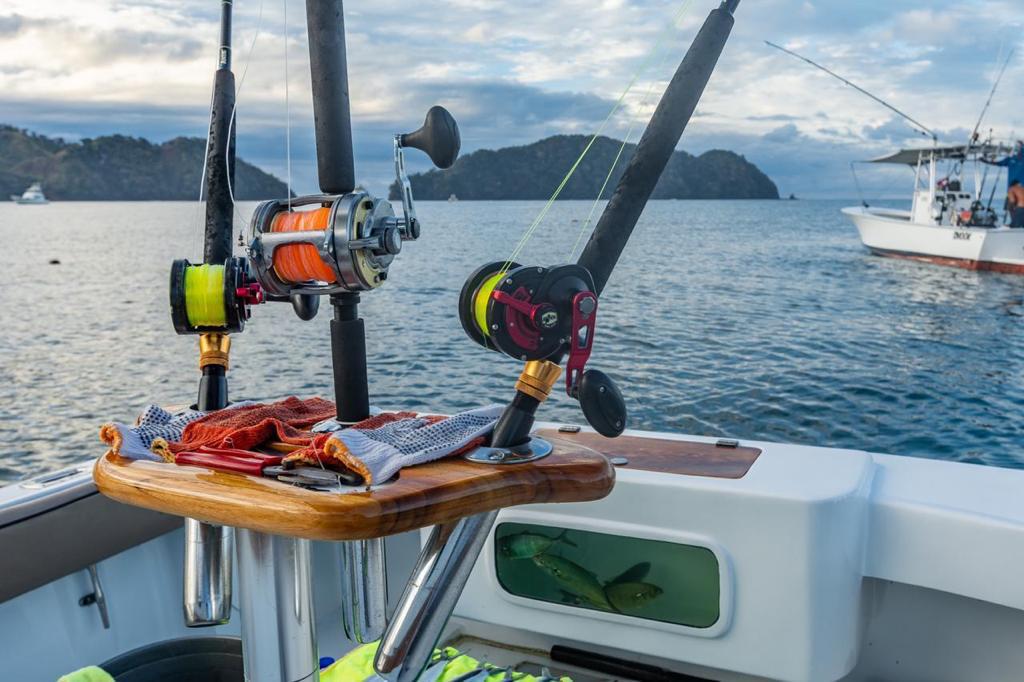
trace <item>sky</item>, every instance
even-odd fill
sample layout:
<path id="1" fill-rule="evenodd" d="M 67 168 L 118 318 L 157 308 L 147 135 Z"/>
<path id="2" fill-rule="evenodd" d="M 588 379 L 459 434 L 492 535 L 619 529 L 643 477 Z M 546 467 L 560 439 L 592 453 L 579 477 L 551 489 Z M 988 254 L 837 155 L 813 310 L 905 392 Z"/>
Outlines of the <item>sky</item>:
<path id="1" fill-rule="evenodd" d="M 717 148 L 742 153 L 775 180 L 781 192 L 806 197 L 854 197 L 849 162 L 883 154 L 894 147 L 927 142 L 888 110 L 814 69 L 764 45 L 769 39 L 821 62 L 891 102 L 939 132 L 943 142 L 966 142 L 988 95 L 998 61 L 1016 49 L 982 129 L 1006 140 L 1024 134 L 1024 109 L 1019 89 L 1024 78 L 1023 17 L 1018 0 L 744 0 L 739 6 L 734 34 L 680 147 L 693 154 Z M 637 139 L 688 44 L 716 0 L 348 0 L 345 9 L 357 176 L 371 190 L 382 192 L 392 178 L 392 135 L 417 128 L 430 105 L 444 104 L 460 122 L 464 153 L 531 142 L 554 133 L 595 133 L 632 80 L 634 84 L 604 130 L 611 137 Z M 0 122 L 71 140 L 116 133 L 162 141 L 178 136 L 205 136 L 218 35 L 219 1 L 206 0 L 5 0 L 0 11 Z M 234 68 L 238 81 L 238 151 L 240 156 L 291 182 L 298 193 L 317 190 L 308 56 L 302 0 L 235 0 Z M 900 173 L 865 171 L 860 178 L 869 196 L 903 196 L 913 176 Z M 408 159 L 413 170 L 429 167 L 423 156 L 412 150 Z"/>

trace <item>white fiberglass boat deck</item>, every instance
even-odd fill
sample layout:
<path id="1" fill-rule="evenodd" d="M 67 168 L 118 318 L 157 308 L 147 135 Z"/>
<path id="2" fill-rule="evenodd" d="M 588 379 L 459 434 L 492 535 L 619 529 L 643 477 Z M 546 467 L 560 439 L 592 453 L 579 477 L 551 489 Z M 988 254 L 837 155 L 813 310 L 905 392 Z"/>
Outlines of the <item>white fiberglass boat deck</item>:
<path id="1" fill-rule="evenodd" d="M 762 452 L 740 478 L 700 476 L 619 467 L 614 492 L 601 502 L 519 507 L 502 511 L 446 632 L 463 647 L 500 665 L 527 662 L 586 679 L 627 679 L 549 660 L 556 644 L 714 680 L 1011 680 L 1024 670 L 1024 589 L 1017 568 L 1024 564 L 1024 471 L 804 446 L 742 442 Z M 181 520 L 119 504 L 95 493 L 86 464 L 57 475 L 0 488 L 0 623 L 5 624 L 0 650 L 4 680 L 54 680 L 59 674 L 170 638 L 238 634 L 238 623 L 195 631 L 182 626 Z M 651 602 L 605 610 L 581 600 L 550 600 L 538 574 L 524 584 L 515 573 L 534 563 L 509 561 L 502 552 L 504 537 L 523 528 L 567 529 L 577 545 L 598 550 L 596 572 L 602 580 L 627 567 L 648 563 L 647 584 L 660 586 Z M 353 646 L 341 632 L 342 570 L 338 543 L 314 543 L 313 575 L 320 655 L 337 657 Z M 388 538 L 388 580 L 393 598 L 407 579 L 424 534 L 413 532 Z M 615 453 L 627 457 L 658 441 L 716 442 L 710 439 L 632 432 Z M 90 565 L 101 584 L 110 627 L 105 630 L 99 608 L 87 596 L 97 592 Z M 697 580 L 697 557 L 715 569 Z M 554 553 L 582 560 L 568 544 Z"/>

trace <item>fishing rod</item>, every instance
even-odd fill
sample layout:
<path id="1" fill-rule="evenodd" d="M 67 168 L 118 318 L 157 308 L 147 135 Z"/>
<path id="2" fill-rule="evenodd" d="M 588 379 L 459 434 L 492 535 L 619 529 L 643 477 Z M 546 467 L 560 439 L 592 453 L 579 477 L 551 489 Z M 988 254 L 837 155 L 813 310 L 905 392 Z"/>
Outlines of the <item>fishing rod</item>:
<path id="1" fill-rule="evenodd" d="M 198 335 L 200 349 L 199 366 L 201 375 L 195 409 L 206 412 L 225 408 L 229 402 L 227 373 L 230 353 L 230 334 L 241 332 L 250 314 L 250 305 L 262 301 L 258 286 L 249 278 L 244 260 L 233 257 L 232 244 L 233 222 L 233 202 L 231 191 L 235 169 L 235 132 L 232 119 L 235 112 L 236 84 L 231 67 L 232 0 L 221 0 L 220 34 L 204 169 L 205 225 L 202 263 L 194 265 L 184 259 L 175 261 L 171 267 L 170 300 L 174 328 L 178 334 Z M 231 583 L 234 542 L 233 529 L 185 519 L 185 534 L 183 603 L 185 622 L 190 628 L 226 624 L 230 618 L 232 599 Z"/>
<path id="2" fill-rule="evenodd" d="M 458 308 L 460 321 L 468 336 L 477 344 L 525 362 L 512 399 L 495 425 L 490 447 L 476 449 L 465 458 L 481 465 L 513 465 L 550 455 L 551 444 L 530 435 L 537 409 L 547 399 L 562 373 L 561 362 L 566 356 L 566 392 L 578 400 L 588 422 L 602 435 L 615 437 L 624 431 L 627 414 L 621 392 L 607 374 L 585 367 L 594 343 L 598 300 L 637 222 L 694 111 L 731 33 L 739 0 L 725 0 L 707 18 L 669 84 L 613 194 L 577 263 L 543 267 L 498 261 L 484 265 L 469 276 L 460 293 Z M 381 639 L 374 661 L 375 672 L 387 682 L 415 682 L 427 665 L 498 515 L 492 510 L 433 527 L 413 573 L 417 580 L 407 586 Z"/>
<path id="3" fill-rule="evenodd" d="M 930 138 L 937 143 L 939 138 L 935 132 L 912 117 L 884 100 L 835 72 L 816 62 L 793 51 L 766 40 L 764 42 L 769 46 L 798 59 L 820 70 L 837 79 L 880 104 L 898 115 L 911 124 L 921 134 Z"/>
<path id="4" fill-rule="evenodd" d="M 967 147 L 967 153 L 971 150 L 975 142 L 977 141 L 980 128 L 988 111 L 1007 68 L 1015 53 L 1015 48 L 1010 50 L 997 75 L 994 81 L 986 102 L 983 108 L 969 139 Z"/>
<path id="5" fill-rule="evenodd" d="M 601 434 L 613 438 L 625 430 L 627 415 L 625 401 L 613 380 L 601 371 L 586 368 L 593 347 L 599 299 L 640 216 L 689 121 L 712 74 L 731 31 L 739 0 L 726 0 L 710 14 L 672 78 L 577 263 L 548 267 L 528 266 L 502 261 L 491 262 L 474 271 L 464 284 L 459 301 L 459 317 L 467 336 L 480 345 L 526 363 L 515 387 L 516 393 L 495 427 L 491 446 L 511 449 L 506 455 L 518 458 L 536 458 L 551 450 L 545 442 L 529 437 L 538 407 L 547 399 L 562 373 L 561 362 L 567 357 L 565 375 L 566 394 L 578 400 L 587 422 Z"/>
<path id="6" fill-rule="evenodd" d="M 1015 53 L 1015 49 L 1012 47 L 999 69 L 991 89 L 967 144 L 964 155 L 965 160 L 978 140 L 980 128 L 988 111 L 1007 68 Z M 988 166 L 986 166 L 985 173 L 980 186 L 977 189 L 976 200 L 980 201 L 983 194 L 988 175 Z M 991 207 L 998 182 L 994 182 L 991 195 L 986 209 L 991 212 Z M 990 131 L 989 142 L 992 136 Z M 999 173 L 995 179 L 998 181 Z"/>

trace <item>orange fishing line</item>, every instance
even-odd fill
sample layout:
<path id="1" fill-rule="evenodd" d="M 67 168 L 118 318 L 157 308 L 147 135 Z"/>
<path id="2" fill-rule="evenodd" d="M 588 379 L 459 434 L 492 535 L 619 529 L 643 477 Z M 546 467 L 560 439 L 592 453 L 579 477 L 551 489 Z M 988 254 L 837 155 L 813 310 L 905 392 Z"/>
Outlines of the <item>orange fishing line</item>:
<path id="1" fill-rule="evenodd" d="M 323 262 L 316 247 L 311 244 L 290 244 L 276 248 L 273 258 L 273 265 L 276 273 L 282 280 L 292 283 L 314 281 L 334 283 L 336 279 L 334 271 Z M 331 208 L 324 207 L 318 209 L 306 211 L 283 212 L 275 215 L 271 223 L 271 232 L 289 232 L 323 230 L 327 228 Z"/>

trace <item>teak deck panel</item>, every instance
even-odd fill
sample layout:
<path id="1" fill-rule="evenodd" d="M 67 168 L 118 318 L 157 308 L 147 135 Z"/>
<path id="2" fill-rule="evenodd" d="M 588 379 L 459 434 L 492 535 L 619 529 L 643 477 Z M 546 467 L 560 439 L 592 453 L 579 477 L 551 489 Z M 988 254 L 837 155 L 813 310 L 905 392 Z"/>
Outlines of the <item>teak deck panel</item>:
<path id="1" fill-rule="evenodd" d="M 349 540 L 375 538 L 456 520 L 470 515 L 523 504 L 592 501 L 608 496 L 614 484 L 614 470 L 605 456 L 581 444 L 568 441 L 559 434 L 549 438 L 556 448 L 553 454 L 536 462 L 514 465 L 491 465 L 468 462 L 458 456 L 403 470 L 396 481 L 369 491 L 338 493 L 309 490 L 270 479 L 149 461 L 132 461 L 108 453 L 98 459 L 93 471 L 96 485 L 103 494 L 127 504 L 222 525 L 247 528 L 268 533 L 319 540 Z"/>
<path id="2" fill-rule="evenodd" d="M 573 434 L 562 433 L 552 429 L 544 429 L 537 434 L 548 440 L 558 439 L 595 450 L 610 458 L 620 456 L 629 459 L 628 464 L 617 468 L 685 475 L 737 479 L 746 475 L 753 464 L 761 453 L 760 449 L 749 447 L 724 447 L 709 443 L 630 436 L 622 436 L 612 439 L 588 432 Z"/>

